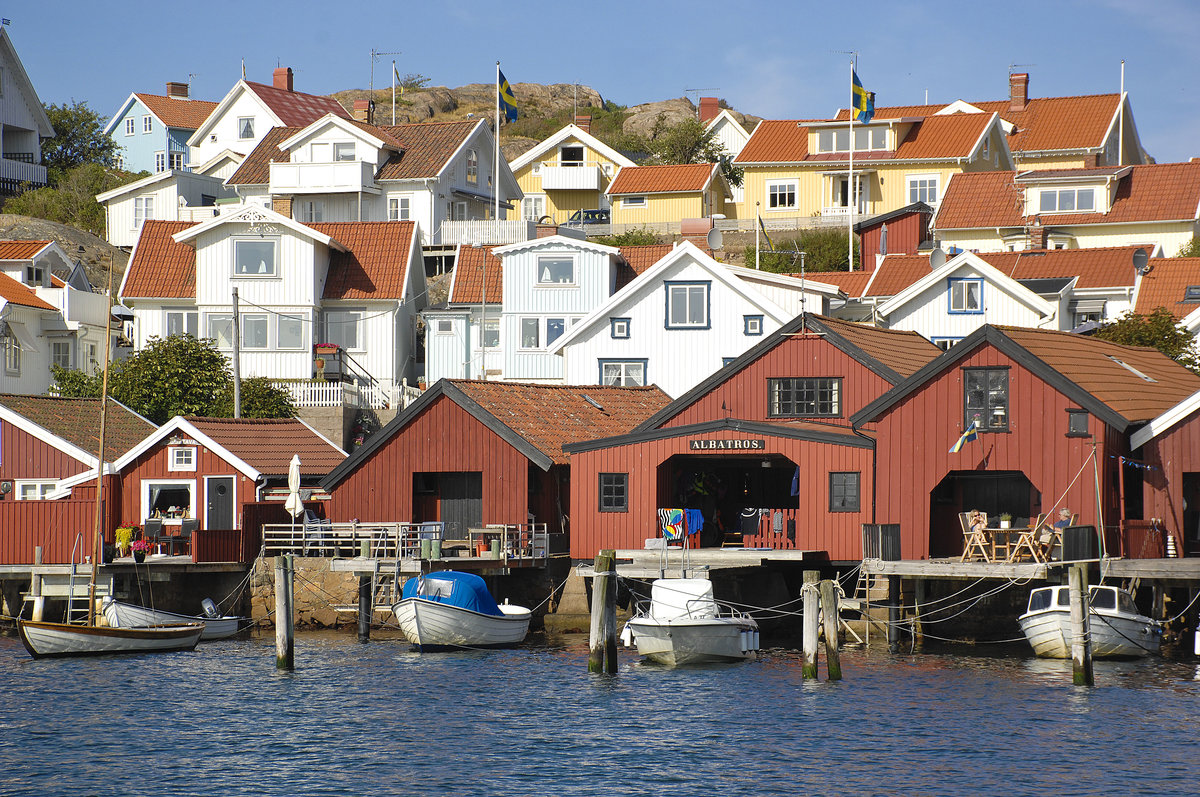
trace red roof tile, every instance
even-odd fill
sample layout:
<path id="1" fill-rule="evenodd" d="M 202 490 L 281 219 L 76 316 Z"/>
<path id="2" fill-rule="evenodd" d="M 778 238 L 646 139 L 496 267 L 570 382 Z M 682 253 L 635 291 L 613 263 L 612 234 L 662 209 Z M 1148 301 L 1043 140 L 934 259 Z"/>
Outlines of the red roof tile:
<path id="1" fill-rule="evenodd" d="M 167 126 L 194 131 L 200 127 L 217 106 L 216 102 L 168 97 L 159 95 L 135 93 L 136 98 Z"/>
<path id="2" fill-rule="evenodd" d="M 808 153 L 808 129 L 804 126 L 809 120 L 764 120 L 755 129 L 741 151 L 735 159 L 735 163 L 798 163 L 804 161 Z"/>
<path id="3" fill-rule="evenodd" d="M 1140 247 L 1126 246 L 1121 247 L 1051 250 L 1039 250 L 1010 253 L 985 253 L 978 255 L 994 267 L 1016 280 L 1077 277 L 1076 287 L 1080 289 L 1134 286 L 1135 272 L 1133 265 L 1133 253 Z"/>
<path id="4" fill-rule="evenodd" d="M 822 316 L 817 316 L 818 321 L 831 331 L 835 332 L 876 360 L 906 378 L 934 359 L 942 354 L 942 350 L 917 332 L 885 329 Z"/>
<path id="5" fill-rule="evenodd" d="M 991 118 L 990 114 L 956 114 L 951 116 L 929 117 L 911 127 L 904 139 L 899 144 L 895 153 L 895 159 L 915 160 L 950 158 L 963 158 L 969 156 Z"/>
<path id="6" fill-rule="evenodd" d="M 899 254 L 893 255 L 888 254 L 875 271 L 875 275 L 866 289 L 866 295 L 875 296 L 893 296 L 928 274 L 932 271 L 928 254 L 906 255 Z"/>
<path id="7" fill-rule="evenodd" d="M 451 380 L 452 384 L 477 403 L 488 413 L 522 437 L 557 464 L 567 464 L 570 458 L 561 450 L 564 445 L 624 434 L 630 431 L 669 403 L 671 398 L 656 387 L 567 386 L 471 380 Z"/>
<path id="8" fill-rule="evenodd" d="M 172 235 L 195 225 L 191 222 L 147 220 L 143 225 L 127 270 L 120 298 L 182 298 L 194 299 L 196 294 L 195 249 L 189 245 L 177 243 L 172 239 Z"/>
<path id="9" fill-rule="evenodd" d="M 702 192 L 716 173 L 719 164 L 690 164 L 688 165 L 666 165 L 622 167 L 605 193 L 612 195 L 659 193 Z"/>
<path id="10" fill-rule="evenodd" d="M 619 247 L 621 257 L 624 261 L 618 265 L 615 289 L 619 290 L 658 262 L 675 248 L 673 244 L 652 244 L 650 245 L 628 246 Z M 711 255 L 711 250 L 704 253 Z"/>
<path id="11" fill-rule="evenodd" d="M 33 240 L 2 240 L 0 244 L 0 260 L 28 260 L 32 258 L 52 243 L 51 241 Z"/>
<path id="12" fill-rule="evenodd" d="M 407 275 L 416 223 L 412 221 L 385 221 L 381 222 L 345 222 L 313 223 L 306 226 L 333 238 L 347 248 L 347 252 L 331 251 L 329 269 L 325 284 L 323 299 L 400 299 L 405 297 Z"/>
<path id="13" fill-rule="evenodd" d="M 0 394 L 1 404 L 60 438 L 94 456 L 99 450 L 99 426 L 100 402 L 98 398 L 65 398 L 54 396 L 41 396 Z M 135 446 L 156 429 L 154 424 L 110 398 L 105 427 L 105 461 L 113 461 Z"/>
<path id="14" fill-rule="evenodd" d="M 247 86 L 262 100 L 280 120 L 285 127 L 303 127 L 331 112 L 346 119 L 351 116 L 339 102 L 331 97 L 315 95 L 276 88 L 270 85 L 245 80 Z"/>
<path id="15" fill-rule="evenodd" d="M 8 303 L 43 310 L 57 311 L 57 308 L 38 297 L 33 290 L 20 282 L 7 275 L 0 273 L 0 298 Z"/>
<path id="16" fill-rule="evenodd" d="M 1183 302 L 1188 286 L 1200 286 L 1200 257 L 1183 258 L 1154 258 L 1149 261 L 1150 268 L 1143 276 L 1138 287 L 1134 312 L 1147 316 L 1159 307 L 1164 307 L 1180 320 L 1200 308 L 1198 301 Z"/>
<path id="17" fill-rule="evenodd" d="M 851 298 L 860 298 L 873 272 L 860 270 L 855 272 L 833 271 L 807 272 L 804 277 L 808 280 L 836 286 Z M 799 280 L 801 275 L 797 272 L 786 275 Z"/>
<path id="18" fill-rule="evenodd" d="M 479 304 L 481 300 L 481 287 L 486 273 L 486 298 L 485 303 L 498 304 L 502 303 L 502 264 L 500 258 L 493 254 L 494 245 L 486 246 L 460 246 L 456 261 L 451 294 L 446 301 L 456 304 Z"/>
<path id="19" fill-rule="evenodd" d="M 293 454 L 300 457 L 302 474 L 306 476 L 324 476 L 346 458 L 346 453 L 335 447 L 297 419 L 248 419 L 187 417 L 188 421 L 231 453 L 266 476 L 286 476 Z"/>

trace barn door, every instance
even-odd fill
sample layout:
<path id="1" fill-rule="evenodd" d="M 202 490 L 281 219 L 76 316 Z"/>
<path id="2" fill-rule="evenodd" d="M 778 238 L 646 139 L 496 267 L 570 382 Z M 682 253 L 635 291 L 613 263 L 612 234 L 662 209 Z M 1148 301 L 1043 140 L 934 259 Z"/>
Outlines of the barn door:
<path id="1" fill-rule="evenodd" d="M 440 516 L 445 525 L 446 538 L 465 539 L 469 528 L 477 528 L 482 526 L 482 472 L 439 473 Z"/>

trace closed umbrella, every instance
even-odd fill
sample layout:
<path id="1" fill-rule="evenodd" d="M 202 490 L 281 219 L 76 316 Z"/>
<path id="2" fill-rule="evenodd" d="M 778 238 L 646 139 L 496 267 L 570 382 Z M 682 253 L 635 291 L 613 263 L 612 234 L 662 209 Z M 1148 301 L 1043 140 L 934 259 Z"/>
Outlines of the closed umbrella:
<path id="1" fill-rule="evenodd" d="M 300 458 L 294 454 L 289 465 L 287 480 L 288 482 L 289 494 L 284 507 L 292 517 L 292 537 L 294 541 L 295 518 L 304 511 L 303 503 L 300 496 L 300 486 L 301 482 L 300 469 Z"/>

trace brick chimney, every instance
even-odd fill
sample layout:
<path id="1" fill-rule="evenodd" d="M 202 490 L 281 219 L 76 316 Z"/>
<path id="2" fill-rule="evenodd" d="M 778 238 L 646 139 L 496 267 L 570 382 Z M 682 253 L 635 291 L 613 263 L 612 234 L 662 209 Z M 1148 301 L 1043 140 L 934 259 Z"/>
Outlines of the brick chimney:
<path id="1" fill-rule="evenodd" d="M 166 82 L 166 97 L 186 99 L 190 96 L 187 82 L 173 82 Z"/>
<path id="2" fill-rule="evenodd" d="M 585 132 L 590 134 L 591 118 L 591 114 L 575 114 L 574 121 L 575 126 L 579 128 Z"/>
<path id="3" fill-rule="evenodd" d="M 1029 77 L 1028 73 L 1014 73 L 1009 75 L 1010 89 L 1010 111 L 1022 111 L 1026 108 L 1028 101 L 1028 89 Z"/>
<path id="4" fill-rule="evenodd" d="M 293 73 L 291 67 L 277 67 L 273 73 L 273 87 L 290 92 L 294 91 L 293 84 Z"/>
<path id="5" fill-rule="evenodd" d="M 557 224 L 550 223 L 552 224 L 537 224 L 535 238 L 539 239 L 553 236 L 558 234 L 558 228 Z"/>
<path id="6" fill-rule="evenodd" d="M 715 97 L 701 97 L 699 103 L 699 120 L 701 124 L 706 124 L 720 113 L 719 100 Z"/>
<path id="7" fill-rule="evenodd" d="M 374 124 L 375 102 L 372 100 L 360 99 L 353 101 L 352 118 L 358 121 L 373 125 Z"/>
<path id="8" fill-rule="evenodd" d="M 1043 250 L 1047 249 L 1048 235 L 1048 231 L 1046 227 L 1042 226 L 1039 219 L 1035 218 L 1034 224 L 1028 228 L 1029 232 L 1029 248 L 1032 250 Z"/>
<path id="9" fill-rule="evenodd" d="M 278 196 L 272 198 L 272 204 L 271 209 L 275 212 L 288 218 L 292 218 L 293 202 L 293 197 L 289 196 Z"/>

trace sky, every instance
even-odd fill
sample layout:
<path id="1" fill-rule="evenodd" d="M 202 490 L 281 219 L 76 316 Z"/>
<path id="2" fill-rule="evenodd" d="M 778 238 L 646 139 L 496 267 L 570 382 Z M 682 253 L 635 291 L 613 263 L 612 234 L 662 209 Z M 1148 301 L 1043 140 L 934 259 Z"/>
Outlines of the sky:
<path id="1" fill-rule="evenodd" d="M 0 5 L 0 16 L 9 19 L 8 33 L 43 104 L 82 102 L 108 118 L 132 91 L 164 94 L 166 81 L 190 81 L 192 97 L 219 101 L 239 79 L 244 60 L 247 78 L 269 84 L 275 66 L 292 66 L 296 89 L 321 95 L 370 85 L 374 60 L 374 87 L 389 87 L 392 59 L 401 75 L 418 73 L 445 87 L 494 82 L 496 60 L 511 83 L 580 83 L 596 89 L 607 100 L 628 106 L 676 97 L 719 96 L 738 111 L 770 119 L 823 118 L 848 105 L 850 52 L 857 51 L 857 72 L 879 106 L 1007 99 L 1009 70 L 1030 73 L 1030 97 L 1111 93 L 1121 89 L 1121 60 L 1142 145 L 1160 163 L 1200 156 L 1200 4 L 1187 0 L 1053 0 L 976 3 L 923 0 L 859 0 L 853 3 L 621 0 L 592 3 L 480 3 L 457 0 L 316 3 L 209 0 L 179 6 L 139 0 L 28 0 Z"/>

